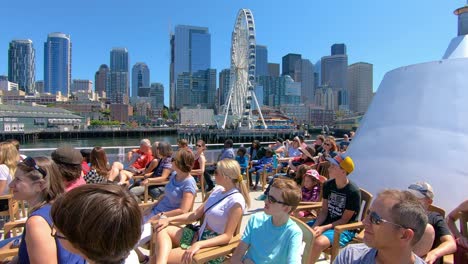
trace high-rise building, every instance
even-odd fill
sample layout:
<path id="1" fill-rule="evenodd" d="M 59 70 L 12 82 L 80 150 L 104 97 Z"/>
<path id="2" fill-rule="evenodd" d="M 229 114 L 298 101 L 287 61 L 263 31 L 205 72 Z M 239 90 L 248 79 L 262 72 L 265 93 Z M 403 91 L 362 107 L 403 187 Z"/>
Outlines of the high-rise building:
<path id="1" fill-rule="evenodd" d="M 150 87 L 150 71 L 148 67 L 145 63 L 141 62 L 137 62 L 132 68 L 132 98 L 136 98 L 136 97 L 141 95 L 139 95 L 139 88 L 144 87 Z"/>
<path id="2" fill-rule="evenodd" d="M 342 43 L 338 44 L 333 44 L 331 47 L 331 55 L 346 55 L 346 45 Z"/>
<path id="3" fill-rule="evenodd" d="M 359 62 L 353 64 L 348 67 L 348 82 L 350 102 L 350 110 L 356 112 L 362 113 L 366 112 L 369 105 L 372 99 L 373 89 L 372 87 L 373 83 L 373 65 L 369 63 L 363 62 Z"/>
<path id="4" fill-rule="evenodd" d="M 256 69 L 255 67 L 256 72 L 256 76 L 267 76 L 268 74 L 268 53 L 267 46 L 260 45 L 256 45 Z"/>
<path id="5" fill-rule="evenodd" d="M 95 92 L 98 96 L 102 98 L 107 97 L 106 94 L 107 89 L 108 91 L 109 79 L 110 77 L 109 68 L 106 64 L 102 64 L 99 68 L 99 69 L 95 74 Z"/>
<path id="6" fill-rule="evenodd" d="M 175 107 L 178 109 L 185 107 L 191 108 L 199 105 L 206 108 L 214 108 L 215 97 L 216 93 L 216 69 L 209 69 L 203 71 L 201 70 L 196 72 L 190 73 L 183 73 L 178 76 L 176 85 L 177 89 L 176 97 L 177 99 Z"/>
<path id="7" fill-rule="evenodd" d="M 278 63 L 268 63 L 268 76 L 277 77 L 281 76 L 280 75 L 280 64 Z"/>
<path id="8" fill-rule="evenodd" d="M 44 44 L 44 91 L 55 94 L 60 91 L 63 96 L 69 96 L 71 86 L 72 44 L 69 35 L 62 33 L 52 33 L 48 35 L 47 41 Z"/>
<path id="9" fill-rule="evenodd" d="M 259 102 L 260 105 L 266 105 L 274 107 L 278 107 L 285 104 L 300 104 L 301 98 L 301 87 L 299 82 L 295 82 L 289 75 L 287 76 L 274 77 L 270 76 L 257 76 L 257 85 L 263 87 L 263 103 Z"/>
<path id="10" fill-rule="evenodd" d="M 292 78 L 297 82 L 301 82 L 301 103 L 314 103 L 314 89 L 315 85 L 314 66 L 308 59 L 302 59 L 296 62 L 295 69 L 295 76 Z"/>
<path id="11" fill-rule="evenodd" d="M 346 96 L 349 94 L 347 86 L 347 79 L 348 57 L 346 54 L 340 54 L 336 55 L 326 56 L 321 58 L 321 85 L 329 87 L 335 92 L 341 96 L 336 97 L 340 99 L 336 107 L 335 111 L 340 107 L 345 109 L 349 107 L 349 100 Z M 335 44 L 337 48 L 335 48 L 335 53 L 340 51 L 338 47 L 343 47 L 339 44 Z"/>
<path id="12" fill-rule="evenodd" d="M 110 53 L 110 81 L 107 92 L 107 97 L 111 103 L 124 104 L 129 104 L 129 65 L 128 52 L 126 48 L 113 48 Z"/>
<path id="13" fill-rule="evenodd" d="M 159 83 L 151 83 L 150 89 L 149 91 L 149 95 L 151 107 L 153 111 L 157 117 L 161 117 L 161 112 L 164 107 L 164 88 L 163 84 Z"/>
<path id="14" fill-rule="evenodd" d="M 35 90 L 35 50 L 33 46 L 33 41 L 29 40 L 14 40 L 9 44 L 8 59 L 8 78 L 10 82 L 13 82 L 18 84 L 20 90 L 24 91 L 29 94 L 33 94 Z"/>
<path id="15" fill-rule="evenodd" d="M 175 33 L 172 34 L 170 38 L 171 52 L 170 75 L 170 108 L 178 108 L 179 102 L 186 102 L 190 101 L 190 98 L 178 98 L 178 94 L 184 97 L 189 95 L 178 92 L 179 87 L 177 85 L 182 82 L 178 81 L 179 76 L 183 74 L 183 79 L 187 80 L 187 76 L 193 73 L 210 69 L 211 65 L 211 36 L 206 27 L 199 27 L 183 25 L 179 25 L 175 27 Z"/>
<path id="16" fill-rule="evenodd" d="M 86 80 L 74 79 L 72 83 L 72 87 L 71 91 L 72 93 L 80 91 L 84 91 L 87 93 L 92 93 L 93 82 L 90 80 Z"/>
<path id="17" fill-rule="evenodd" d="M 223 69 L 219 74 L 219 81 L 218 100 L 218 105 L 221 106 L 227 103 L 226 100 L 227 97 L 229 92 L 230 80 L 230 69 Z"/>
<path id="18" fill-rule="evenodd" d="M 292 78 L 294 78 L 295 74 L 295 71 L 296 63 L 301 60 L 301 56 L 300 54 L 296 54 L 290 53 L 282 57 L 282 75 L 288 75 Z"/>
<path id="19" fill-rule="evenodd" d="M 35 82 L 35 91 L 38 93 L 44 93 L 44 82 L 43 80 L 39 80 Z"/>

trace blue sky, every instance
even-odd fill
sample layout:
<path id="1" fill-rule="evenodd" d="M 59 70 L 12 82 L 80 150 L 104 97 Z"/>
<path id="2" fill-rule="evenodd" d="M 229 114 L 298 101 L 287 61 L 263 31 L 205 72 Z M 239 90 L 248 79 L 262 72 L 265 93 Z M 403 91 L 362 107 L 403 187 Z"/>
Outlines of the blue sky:
<path id="1" fill-rule="evenodd" d="M 457 18 L 452 12 L 466 3 L 462 0 L 352 0 L 295 0 L 289 1 L 269 0 L 222 0 L 176 1 L 148 0 L 134 1 L 112 0 L 41 0 L 24 0 L 4 2 L 0 18 L 0 76 L 8 73 L 8 43 L 14 39 L 32 39 L 36 50 L 36 80 L 43 80 L 43 45 L 49 32 L 61 32 L 70 34 L 73 45 L 72 79 L 94 79 L 94 75 L 101 64 L 109 64 L 109 52 L 114 47 L 125 47 L 129 49 L 130 68 L 137 62 L 147 62 L 151 72 L 151 82 L 162 82 L 166 89 L 166 105 L 168 100 L 169 66 L 170 53 L 169 42 L 169 32 L 175 25 L 182 24 L 208 27 L 212 38 L 212 65 L 218 72 L 229 67 L 231 36 L 236 15 L 240 8 L 252 9 L 256 25 L 257 43 L 268 46 L 269 62 L 281 63 L 281 58 L 288 53 L 298 53 L 315 64 L 321 57 L 330 54 L 330 46 L 334 43 L 346 43 L 350 64 L 361 61 L 372 63 L 374 67 L 374 90 L 376 90 L 386 72 L 401 66 L 440 59 L 452 38 L 457 35 Z"/>

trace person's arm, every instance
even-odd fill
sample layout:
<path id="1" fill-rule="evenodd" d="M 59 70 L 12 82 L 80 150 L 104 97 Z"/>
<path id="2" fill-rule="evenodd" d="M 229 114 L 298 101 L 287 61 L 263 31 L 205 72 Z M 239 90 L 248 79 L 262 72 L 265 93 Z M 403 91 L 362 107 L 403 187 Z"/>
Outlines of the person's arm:
<path id="1" fill-rule="evenodd" d="M 185 252 L 182 258 L 182 263 L 191 263 L 192 257 L 199 249 L 209 247 L 217 246 L 227 244 L 232 238 L 236 229 L 242 218 L 242 208 L 240 204 L 237 203 L 231 207 L 228 214 L 227 219 L 227 224 L 226 222 L 224 233 L 212 238 L 205 240 L 198 241 L 192 244 Z"/>
<path id="2" fill-rule="evenodd" d="M 37 216 L 32 216 L 27 220 L 26 224 L 26 228 L 27 232 L 25 237 L 29 258 L 29 262 L 32 264 L 49 263 L 53 264 L 58 263 L 57 256 L 57 246 L 55 240 L 51 235 L 51 228 L 44 218 Z"/>
<path id="3" fill-rule="evenodd" d="M 170 211 L 164 212 L 164 216 L 165 215 L 168 217 L 180 215 L 189 212 L 192 207 L 193 202 L 195 198 L 194 194 L 190 192 L 184 192 L 183 195 L 181 203 L 180 208 L 175 209 Z"/>
<path id="4" fill-rule="evenodd" d="M 230 260 L 232 264 L 239 264 L 244 262 L 242 260 L 249 247 L 249 244 L 247 244 L 243 241 L 240 241 L 239 245 L 236 248 Z"/>
<path id="5" fill-rule="evenodd" d="M 204 155 L 200 155 L 199 159 L 199 163 L 200 167 L 199 169 L 191 170 L 191 172 L 189 172 L 193 175 L 203 175 L 205 170 L 206 159 Z"/>
<path id="6" fill-rule="evenodd" d="M 320 210 L 320 212 L 312 228 L 320 226 L 326 219 L 328 215 L 328 200 L 324 198 L 322 200 L 322 207 Z"/>
<path id="7" fill-rule="evenodd" d="M 150 176 L 155 168 L 157 167 L 160 161 L 159 159 L 155 158 L 150 162 L 150 163 L 148 167 L 146 167 L 144 171 L 141 173 L 145 176 Z"/>
<path id="8" fill-rule="evenodd" d="M 158 232 L 165 228 L 170 224 L 183 224 L 192 223 L 199 219 L 203 216 L 204 213 L 205 203 L 204 203 L 194 211 L 179 215 L 157 220 L 158 221 L 152 221 L 156 224 L 155 225 L 156 232 Z"/>
<path id="9" fill-rule="evenodd" d="M 127 160 L 130 161 L 134 153 L 138 151 L 140 149 L 134 149 L 130 150 L 127 154 Z"/>
<path id="10" fill-rule="evenodd" d="M 146 185 L 148 183 L 162 183 L 168 180 L 168 178 L 172 171 L 173 170 L 169 169 L 165 168 L 167 169 L 163 169 L 163 171 L 160 177 L 158 177 L 148 178 L 141 183 L 142 185 Z"/>
<path id="11" fill-rule="evenodd" d="M 355 214 L 356 212 L 354 211 L 345 209 L 345 210 L 341 218 L 329 224 L 325 225 L 317 226 L 319 227 L 315 230 L 317 231 L 316 236 L 320 235 L 327 230 L 332 229 L 335 227 L 335 226 L 350 223 L 349 222 Z M 322 208 L 321 212 L 323 210 L 323 206 Z"/>
<path id="12" fill-rule="evenodd" d="M 461 246 L 468 249 L 468 238 L 462 236 L 462 235 L 455 225 L 455 221 L 460 217 L 460 213 L 468 211 L 468 200 L 465 200 L 465 201 L 452 211 L 447 217 L 447 224 L 450 230 L 460 246 Z"/>
<path id="13" fill-rule="evenodd" d="M 456 243 L 454 239 L 451 235 L 445 235 L 440 237 L 440 240 L 441 244 L 437 247 L 429 251 L 426 256 L 424 260 L 429 264 L 433 264 L 438 258 L 454 253 L 456 250 Z"/>
<path id="14" fill-rule="evenodd" d="M 8 181 L 4 180 L 0 180 L 0 195 L 4 193 L 4 192 L 7 187 L 7 183 L 6 182 Z"/>

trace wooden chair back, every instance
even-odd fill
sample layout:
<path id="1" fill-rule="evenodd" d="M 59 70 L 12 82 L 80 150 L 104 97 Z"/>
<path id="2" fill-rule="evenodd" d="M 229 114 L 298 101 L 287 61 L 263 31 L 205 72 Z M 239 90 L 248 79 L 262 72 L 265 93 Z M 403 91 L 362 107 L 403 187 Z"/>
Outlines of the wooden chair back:
<path id="1" fill-rule="evenodd" d="M 25 209 L 24 204 L 22 201 L 14 200 L 12 194 L 6 194 L 8 195 L 4 195 L 0 196 L 0 200 L 7 201 L 8 205 L 8 210 L 2 211 L 0 211 L 0 216 L 7 216 L 11 219 L 8 221 L 12 221 L 19 220 L 21 217 L 21 213 L 23 217 L 26 217 Z"/>
<path id="2" fill-rule="evenodd" d="M 430 204 L 428 208 L 428 211 L 431 212 L 435 212 L 440 214 L 441 216 L 445 218 L 446 213 L 445 210 L 437 206 Z"/>
<path id="3" fill-rule="evenodd" d="M 329 179 L 329 173 L 328 168 L 330 167 L 330 163 L 327 161 L 323 161 L 319 163 L 317 169 L 320 175 L 321 175 Z"/>
<path id="4" fill-rule="evenodd" d="M 361 201 L 361 207 L 359 221 L 363 221 L 367 215 L 369 211 L 369 209 L 373 196 L 371 193 L 361 188 L 360 187 Z"/>
<path id="5" fill-rule="evenodd" d="M 299 219 L 295 217 L 291 216 L 291 218 L 298 226 L 301 230 L 303 235 L 303 239 L 302 258 L 302 262 L 300 263 L 306 264 L 310 263 L 309 259 L 310 253 L 310 249 L 311 249 L 314 242 L 314 233 L 312 229 L 305 223 Z"/>

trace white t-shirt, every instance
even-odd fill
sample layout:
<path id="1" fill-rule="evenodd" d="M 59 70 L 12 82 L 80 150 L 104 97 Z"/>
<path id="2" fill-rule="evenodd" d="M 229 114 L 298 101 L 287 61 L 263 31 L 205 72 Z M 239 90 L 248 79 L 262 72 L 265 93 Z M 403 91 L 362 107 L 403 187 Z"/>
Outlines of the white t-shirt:
<path id="1" fill-rule="evenodd" d="M 210 228 L 210 229 L 219 234 L 224 233 L 226 224 L 228 219 L 228 215 L 230 210 L 235 204 L 239 204 L 244 212 L 246 206 L 245 199 L 238 189 L 234 188 L 227 192 L 223 194 L 224 188 L 221 186 L 216 186 L 205 204 L 205 216 L 204 221 L 201 227 L 201 231 L 199 235 L 199 239 L 201 239 L 201 236 L 207 224 Z M 217 202 L 217 204 L 211 208 L 210 207 Z M 228 194 L 230 196 L 224 199 Z M 222 201 L 218 203 L 219 200 L 223 199 Z M 206 211 L 209 207 L 210 208 L 207 212 Z M 232 192 L 234 194 L 230 195 Z"/>
<path id="2" fill-rule="evenodd" d="M 0 180 L 6 181 L 6 186 L 2 194 L 0 195 L 5 195 L 9 193 L 9 188 L 8 186 L 9 184 L 12 180 L 12 176 L 9 169 L 5 164 L 1 164 L 0 167 Z"/>

